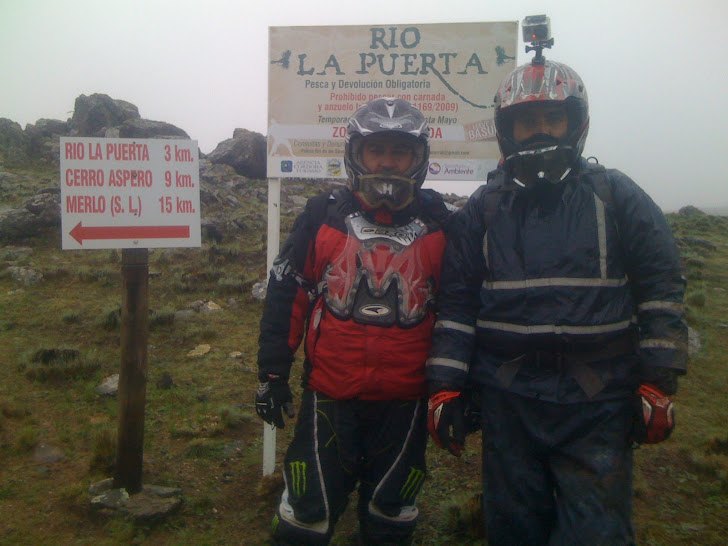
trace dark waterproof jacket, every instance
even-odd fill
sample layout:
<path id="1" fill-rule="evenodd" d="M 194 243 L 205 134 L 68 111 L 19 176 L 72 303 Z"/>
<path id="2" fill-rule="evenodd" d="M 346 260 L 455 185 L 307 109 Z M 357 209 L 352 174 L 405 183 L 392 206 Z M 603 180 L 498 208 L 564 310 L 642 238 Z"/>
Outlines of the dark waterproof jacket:
<path id="1" fill-rule="evenodd" d="M 678 251 L 665 216 L 645 192 L 621 172 L 593 166 L 582 160 L 579 170 L 560 184 L 524 189 L 499 170 L 491 174 L 489 183 L 474 193 L 462 211 L 454 215 L 453 229 L 462 235 L 449 240 L 443 260 L 439 313 L 427 370 L 428 380 L 463 388 L 470 377 L 474 382 L 530 397 L 557 402 L 573 402 L 629 396 L 651 371 L 669 369 L 681 375 L 686 369 L 687 328 L 682 316 L 685 279 L 681 274 Z"/>
<path id="2" fill-rule="evenodd" d="M 305 333 L 304 386 L 337 399 L 388 400 L 422 398 L 425 394 L 425 363 L 429 352 L 435 319 L 434 304 L 438 288 L 442 254 L 445 246 L 445 237 L 436 218 L 445 219 L 449 214 L 440 196 L 430 190 L 422 190 L 416 202 L 394 218 L 391 225 L 376 223 L 365 213 L 351 191 L 342 189 L 309 200 L 275 262 L 269 282 L 261 326 L 258 359 L 261 381 L 270 373 L 288 377 L 295 353 Z"/>

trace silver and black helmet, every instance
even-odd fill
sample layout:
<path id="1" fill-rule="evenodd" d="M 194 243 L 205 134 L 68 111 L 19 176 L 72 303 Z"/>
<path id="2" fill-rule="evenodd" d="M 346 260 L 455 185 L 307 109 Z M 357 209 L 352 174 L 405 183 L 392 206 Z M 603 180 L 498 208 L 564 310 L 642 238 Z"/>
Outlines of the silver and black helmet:
<path id="1" fill-rule="evenodd" d="M 421 112 L 406 100 L 386 97 L 371 100 L 355 112 L 348 122 L 346 135 L 344 163 L 351 189 L 357 193 L 364 203 L 373 208 L 385 207 L 394 210 L 400 210 L 408 205 L 424 182 L 429 164 L 429 139 L 430 133 L 427 121 Z M 362 147 L 368 137 L 384 133 L 394 135 L 411 145 L 414 157 L 410 168 L 404 173 L 369 173 L 362 163 Z"/>

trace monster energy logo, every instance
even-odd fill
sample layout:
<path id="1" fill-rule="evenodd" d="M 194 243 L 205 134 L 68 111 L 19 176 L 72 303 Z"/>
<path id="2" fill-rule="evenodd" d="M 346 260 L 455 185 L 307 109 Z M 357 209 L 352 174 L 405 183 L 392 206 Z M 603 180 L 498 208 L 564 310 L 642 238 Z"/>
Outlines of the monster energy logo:
<path id="1" fill-rule="evenodd" d="M 290 463 L 291 487 L 292 493 L 298 497 L 302 497 L 306 490 L 306 463 L 301 461 L 295 461 Z"/>
<path id="2" fill-rule="evenodd" d="M 424 471 L 413 467 L 411 467 L 407 479 L 400 492 L 403 501 L 414 500 L 424 481 L 425 475 Z"/>

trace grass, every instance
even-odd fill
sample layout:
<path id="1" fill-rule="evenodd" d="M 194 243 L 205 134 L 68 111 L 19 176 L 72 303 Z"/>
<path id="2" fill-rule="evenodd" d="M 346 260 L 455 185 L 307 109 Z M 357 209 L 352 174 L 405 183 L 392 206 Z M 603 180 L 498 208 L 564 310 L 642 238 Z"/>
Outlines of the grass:
<path id="1" fill-rule="evenodd" d="M 117 399 L 99 396 L 94 389 L 103 379 L 119 371 L 120 251 L 61 252 L 57 232 L 21 243 L 34 250 L 18 259 L 22 265 L 42 272 L 45 280 L 36 286 L 19 286 L 8 274 L 0 276 L 0 545 L 49 543 L 114 544 L 264 544 L 281 485 L 279 477 L 262 480 L 262 427 L 253 411 L 258 328 L 262 307 L 250 297 L 251 284 L 265 277 L 265 218 L 253 182 L 238 189 L 241 209 L 234 211 L 247 228 L 219 242 L 205 240 L 202 249 L 157 249 L 150 251 L 150 315 L 144 445 L 144 483 L 183 488 L 186 503 L 182 510 L 161 524 L 142 528 L 126 520 L 100 518 L 88 511 L 88 485 L 111 476 L 119 412 Z M 728 540 L 728 425 L 725 412 L 728 389 L 728 291 L 728 218 L 669 216 L 680 243 L 689 282 L 687 302 L 690 326 L 700 333 L 703 349 L 691 359 L 689 375 L 682 379 L 676 400 L 678 429 L 667 443 L 636 450 L 635 521 L 639 544 L 725 544 Z M 480 438 L 474 434 L 460 460 L 433 448 L 428 450 L 429 476 L 418 501 L 422 516 L 415 544 L 481 544 L 477 505 L 480 488 Z M 196 300 L 216 302 L 223 311 L 176 320 L 174 314 Z M 351 509 L 339 524 L 333 544 L 351 544 L 357 525 Z M 65 457 L 56 463 L 36 463 L 33 451 L 42 444 L 59 448 Z M 17 194 L 7 201 L 10 206 L 32 195 L 33 171 L 22 171 Z M 277 456 L 281 461 L 291 428 L 278 431 Z M 186 355 L 199 344 L 210 344 L 210 352 L 197 358 Z M 44 170 L 37 175 L 44 186 L 57 184 L 57 180 Z M 294 396 L 299 400 L 300 361 L 294 368 Z M 0 248 L 0 272 L 12 261 Z M 223 214 L 217 203 L 207 208 L 205 214 Z M 283 230 L 291 227 L 292 216 L 283 214 Z M 242 358 L 229 358 L 232 352 L 242 352 Z M 704 243 L 684 242 L 697 237 Z M 310 195 L 316 187 L 303 186 Z"/>

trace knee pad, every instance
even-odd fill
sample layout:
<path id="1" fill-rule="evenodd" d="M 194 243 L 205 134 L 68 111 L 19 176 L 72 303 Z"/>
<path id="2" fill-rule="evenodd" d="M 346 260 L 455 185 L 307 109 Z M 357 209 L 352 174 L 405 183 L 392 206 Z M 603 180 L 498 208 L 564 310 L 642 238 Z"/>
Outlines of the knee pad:
<path id="1" fill-rule="evenodd" d="M 386 514 L 371 501 L 368 505 L 368 509 L 360 521 L 361 536 L 365 543 L 371 543 L 384 545 L 389 544 L 408 544 L 416 526 L 419 512 L 416 506 L 405 506 L 400 508 L 398 514 L 394 515 Z"/>
<path id="2" fill-rule="evenodd" d="M 325 545 L 329 543 L 332 534 L 332 530 L 327 519 L 319 522 L 308 523 L 302 522 L 296 519 L 293 509 L 287 501 L 284 495 L 272 522 L 272 532 L 273 540 L 276 545 L 298 545 L 302 544 L 319 545 Z"/>

